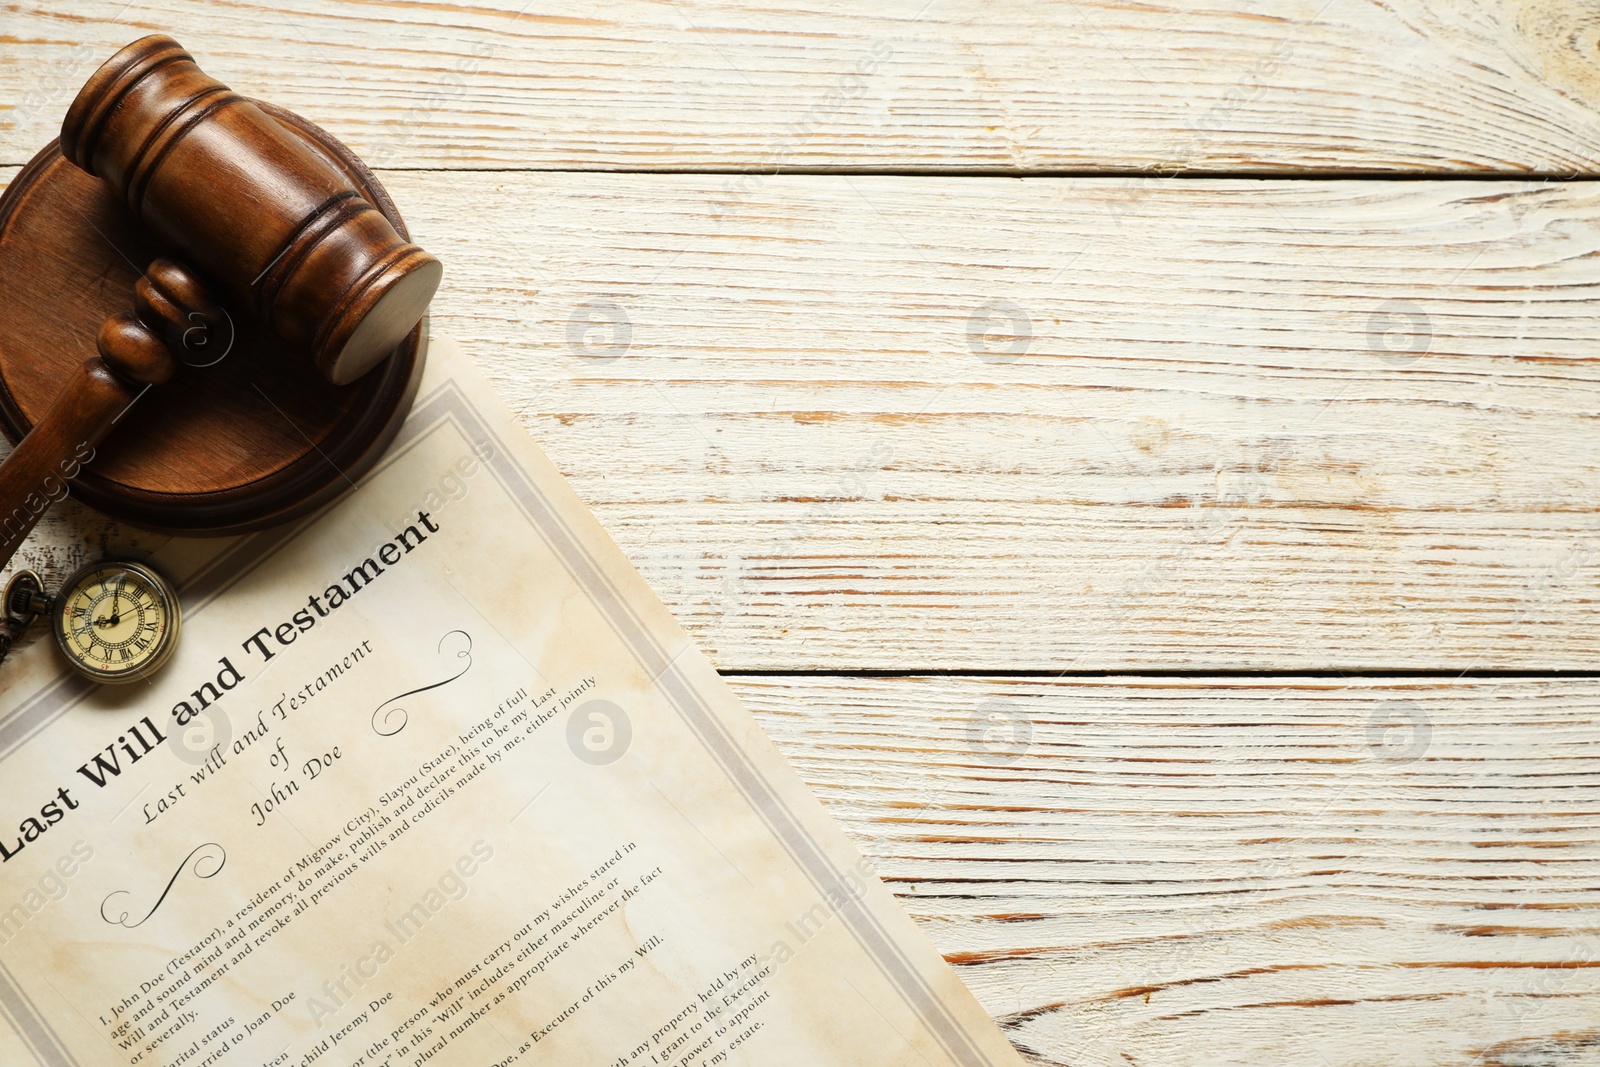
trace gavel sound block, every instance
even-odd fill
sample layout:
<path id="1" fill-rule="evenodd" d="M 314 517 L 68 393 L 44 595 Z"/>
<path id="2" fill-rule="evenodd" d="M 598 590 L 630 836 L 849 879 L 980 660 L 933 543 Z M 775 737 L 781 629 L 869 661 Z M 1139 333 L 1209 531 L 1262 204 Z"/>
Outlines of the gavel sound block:
<path id="1" fill-rule="evenodd" d="M 0 470 L 1 563 L 14 551 L 16 523 L 32 506 L 13 494 L 20 485 L 49 496 L 51 474 L 72 477 L 71 495 L 116 518 L 172 533 L 233 533 L 262 528 L 310 512 L 350 488 L 392 441 L 414 396 L 424 362 L 422 316 L 440 278 L 439 262 L 409 241 L 401 218 L 374 175 L 338 141 L 292 112 L 242 98 L 204 74 L 174 41 L 156 35 L 127 46 L 92 76 L 68 112 L 61 141 L 39 152 L 0 197 L 0 427 L 14 443 L 29 433 L 45 464 L 22 444 Z M 163 255 L 173 262 L 154 268 L 135 297 L 136 282 Z"/>

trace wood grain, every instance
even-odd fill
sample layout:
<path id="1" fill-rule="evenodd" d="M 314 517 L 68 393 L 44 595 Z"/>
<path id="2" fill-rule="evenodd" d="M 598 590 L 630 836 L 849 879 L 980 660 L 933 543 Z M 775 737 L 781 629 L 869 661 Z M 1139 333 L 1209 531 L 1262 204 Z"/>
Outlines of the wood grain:
<path id="1" fill-rule="evenodd" d="M 1496 172 L 1595 173 L 1600 146 L 1599 21 L 1585 0 L 1293 0 L 1235 0 L 1209 5 L 1123 0 L 887 0 L 871 5 L 832 0 L 780 7 L 727 0 L 607 0 L 575 6 L 499 0 L 329 4 L 321 0 L 15 0 L 0 20 L 0 163 L 20 164 L 53 135 L 74 91 L 102 59 L 144 32 L 174 33 L 216 75 L 243 93 L 265 96 L 326 126 L 374 165 L 393 167 L 707 169 L 754 175 L 798 168 L 957 171 Z"/>
<path id="2" fill-rule="evenodd" d="M 1054 681 L 1009 679 L 784 677 L 732 679 L 736 690 L 1017 1045 L 1045 1064 L 1134 1065 L 1303 1064 L 1324 1067 L 1595 1064 L 1600 1044 L 1600 742 L 1600 682 L 1551 680 L 1105 679 Z"/>
<path id="3" fill-rule="evenodd" d="M 0 163 L 20 163 L 45 141 L 94 63 L 143 31 L 172 31 L 222 80 L 306 112 L 380 166 L 418 241 L 447 263 L 434 325 L 461 339 L 667 603 L 725 669 L 1326 670 L 1597 669 L 1600 440 L 1596 431 L 1600 192 L 1583 183 L 1154 181 L 1148 173 L 1593 175 L 1600 150 L 1600 21 L 1577 0 L 1224 3 L 819 0 L 797 8 L 633 0 L 519 12 L 523 1 L 371 3 L 21 0 L 0 16 Z M 1600 1063 L 1600 752 L 1594 679 L 1246 678 L 735 677 L 732 684 L 1016 1043 L 1042 1065 L 1566 1066 Z M 52 581 L 87 558 L 161 541 L 65 502 L 25 550 Z M 1105 180 L 777 176 L 797 170 L 1123 174 Z M 468 169 L 721 170 L 720 176 L 465 173 Z"/>
<path id="4" fill-rule="evenodd" d="M 385 174 L 418 240 L 448 264 L 434 325 L 462 340 L 657 590 L 725 668 L 1214 669 L 1593 668 L 1600 660 L 1595 560 L 1600 548 L 1600 374 L 1597 369 L 1600 189 L 1585 183 L 1147 181 L 1130 202 L 1119 180 L 787 177 L 733 213 L 721 207 L 714 177 Z M 1023 352 L 1006 311 L 974 312 L 1002 300 L 1031 321 Z"/>
<path id="5" fill-rule="evenodd" d="M 317 370 L 306 347 L 295 347 L 261 326 L 255 312 L 235 303 L 227 328 L 200 328 L 203 316 L 165 333 L 170 343 L 220 346 L 225 355 L 192 353 L 209 366 L 191 368 L 129 410 L 106 447 L 78 480 L 73 491 L 84 501 L 120 517 L 171 530 L 240 530 L 263 527 L 315 509 L 348 489 L 353 475 L 378 459 L 409 410 L 423 368 L 420 327 L 402 346 L 403 356 L 353 384 L 336 389 Z M 51 146 L 20 172 L 0 174 L 7 186 L 0 222 L 0 427 L 12 439 L 34 426 L 84 360 L 95 354 L 94 337 L 105 318 L 131 307 L 139 274 L 159 254 L 173 250 L 140 225 L 105 182 L 69 163 Z M 339 176 L 324 183 L 334 189 L 346 183 L 398 224 L 392 203 L 372 173 L 324 132 L 268 103 L 261 104 L 268 118 L 312 144 Z M 234 183 L 240 199 L 259 205 L 271 196 Z M 313 280 L 329 291 L 342 291 L 336 272 Z"/>
<path id="6" fill-rule="evenodd" d="M 1600 523 L 1599 229 L 1600 189 L 1588 184 L 1159 181 L 1043 180 L 788 177 L 731 211 L 712 177 L 388 175 L 419 239 L 450 265 L 434 321 L 465 344 L 658 590 L 726 668 L 1053 669 L 1581 668 L 1600 664 L 1596 561 Z"/>
<path id="7" fill-rule="evenodd" d="M 400 345 L 422 318 L 442 273 L 439 262 L 398 234 L 346 148 L 301 118 L 287 122 L 283 112 L 245 98 L 203 72 L 181 45 L 168 35 L 150 34 L 127 45 L 100 66 L 77 94 L 60 129 L 59 152 L 68 162 L 112 188 L 142 228 L 203 273 L 219 290 L 298 352 L 308 353 L 327 382 L 343 386 L 358 379 Z"/>

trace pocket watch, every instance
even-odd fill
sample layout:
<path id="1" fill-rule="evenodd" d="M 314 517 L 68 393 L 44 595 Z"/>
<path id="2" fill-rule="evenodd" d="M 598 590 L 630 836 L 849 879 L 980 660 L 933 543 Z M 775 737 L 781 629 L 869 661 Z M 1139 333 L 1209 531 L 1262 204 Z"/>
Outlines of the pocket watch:
<path id="1" fill-rule="evenodd" d="M 70 575 L 54 598 L 45 594 L 37 573 L 23 570 L 13 577 L 4 594 L 5 613 L 14 633 L 18 633 L 38 617 L 46 614 L 54 641 L 70 667 L 89 680 L 104 684 L 124 684 L 148 678 L 163 666 L 175 650 L 181 627 L 181 607 L 174 587 L 149 565 L 126 560 L 108 559 L 86 565 Z"/>

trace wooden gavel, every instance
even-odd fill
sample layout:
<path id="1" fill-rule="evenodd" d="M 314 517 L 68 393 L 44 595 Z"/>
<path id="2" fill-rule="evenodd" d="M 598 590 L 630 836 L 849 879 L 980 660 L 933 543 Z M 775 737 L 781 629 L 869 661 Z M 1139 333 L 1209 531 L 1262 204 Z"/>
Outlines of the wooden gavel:
<path id="1" fill-rule="evenodd" d="M 0 468 L 0 568 L 5 565 L 37 521 L 134 402 L 178 372 L 181 365 L 204 366 L 227 354 L 235 323 L 208 286 L 246 318 L 310 357 L 322 378 L 335 387 L 353 382 L 382 362 L 420 321 L 443 275 L 439 261 L 404 238 L 340 171 L 251 102 L 203 73 L 189 54 L 169 37 L 153 34 L 122 49 L 91 76 L 71 105 L 61 128 L 60 149 L 68 161 L 107 183 L 141 223 L 182 258 L 155 260 L 135 287 L 134 308 L 108 317 L 97 335 L 98 356 L 87 360 Z"/>

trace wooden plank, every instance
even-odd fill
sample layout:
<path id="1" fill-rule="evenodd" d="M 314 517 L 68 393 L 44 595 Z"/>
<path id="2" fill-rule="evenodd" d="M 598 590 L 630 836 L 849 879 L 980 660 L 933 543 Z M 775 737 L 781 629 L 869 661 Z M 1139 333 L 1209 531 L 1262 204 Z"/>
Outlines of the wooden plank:
<path id="1" fill-rule="evenodd" d="M 785 677 L 733 679 L 736 690 L 1011 1037 L 1040 1063 L 1090 1065 L 1311 1064 L 1337 1066 L 1593 1063 L 1600 980 L 1600 684 L 1592 680 L 1492 680 L 1464 684 L 1410 679 L 1038 679 Z"/>
<path id="2" fill-rule="evenodd" d="M 1121 181 L 786 177 L 734 212 L 722 207 L 717 179 L 701 176 L 387 174 L 419 240 L 448 263 L 435 325 L 462 340 L 659 592 L 725 668 L 1211 669 L 1592 668 L 1600 663 L 1600 614 L 1593 610 L 1600 531 L 1600 373 L 1597 369 L 1600 189 L 1585 183 L 1151 181 L 1130 194 Z M 37 540 L 36 557 L 79 543 L 59 522 Z M 1029 320 L 1022 341 L 1007 308 Z"/>
<path id="3" fill-rule="evenodd" d="M 390 182 L 424 243 L 451 264 L 438 325 L 464 341 L 661 593 L 728 667 L 1196 668 L 1577 667 L 1600 663 L 1594 536 L 1600 492 L 1597 366 L 1600 190 L 1586 184 L 1147 182 L 1130 196 L 1119 181 L 786 177 L 757 203 L 726 211 L 715 179 L 688 177 L 482 177 L 404 174 Z"/>
<path id="4" fill-rule="evenodd" d="M 1592 6 L 1582 0 L 1398 0 L 1388 4 L 1241 0 L 1203 6 L 1095 0 L 1042 4 L 1018 0 L 823 0 L 785 8 L 728 0 L 607 0 L 568 9 L 522 0 L 366 4 L 270 0 L 16 0 L 0 18 L 0 163 L 19 164 L 52 136 L 76 87 L 112 50 L 149 31 L 175 33 L 223 80 L 321 121 L 369 160 L 381 166 L 684 169 L 900 168 L 937 171 L 1505 172 L 1594 173 L 1600 145 L 1600 69 L 1594 64 Z"/>

